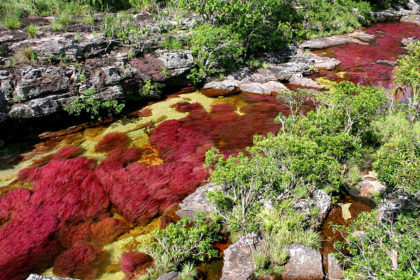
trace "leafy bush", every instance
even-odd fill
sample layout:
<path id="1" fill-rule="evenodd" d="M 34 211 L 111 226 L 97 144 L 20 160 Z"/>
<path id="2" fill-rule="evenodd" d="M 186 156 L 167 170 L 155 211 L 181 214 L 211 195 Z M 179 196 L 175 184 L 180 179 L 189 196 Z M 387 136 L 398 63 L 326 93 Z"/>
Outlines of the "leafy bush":
<path id="1" fill-rule="evenodd" d="M 377 133 L 383 144 L 379 149 L 376 155 L 376 160 L 373 164 L 373 167 L 378 174 L 378 179 L 387 186 L 386 193 L 393 196 L 402 195 L 408 196 L 416 199 L 420 199 L 420 161 L 419 157 L 420 153 L 420 123 L 418 120 L 411 124 L 403 111 L 395 114 L 391 114 L 385 117 L 374 124 Z"/>
<path id="2" fill-rule="evenodd" d="M 95 92 L 94 88 L 89 88 L 91 89 L 87 90 L 80 96 L 72 98 L 69 106 L 64 107 L 64 110 L 68 112 L 70 115 L 74 115 L 79 116 L 83 113 L 87 113 L 91 119 L 96 119 L 100 121 L 102 120 L 101 114 L 105 114 L 110 116 L 118 114 L 122 111 L 125 106 L 124 104 L 119 104 L 117 100 L 110 100 L 102 101 L 93 96 Z"/>
<path id="3" fill-rule="evenodd" d="M 154 231 L 154 241 L 146 245 L 141 249 L 145 251 L 154 258 L 155 262 L 154 268 L 150 268 L 146 274 L 140 279 L 156 279 L 161 274 L 171 270 L 182 269 L 182 273 L 185 279 L 191 279 L 196 273 L 191 263 L 201 262 L 218 256 L 218 251 L 212 248 L 213 244 L 221 238 L 219 232 L 221 228 L 218 224 L 206 219 L 204 213 L 198 212 L 193 220 L 184 217 L 176 223 L 168 225 L 165 229 Z"/>
<path id="4" fill-rule="evenodd" d="M 29 37 L 34 38 L 38 37 L 37 36 L 38 28 L 36 25 L 31 25 L 33 24 L 29 25 L 26 29 L 26 31 Z"/>
<path id="5" fill-rule="evenodd" d="M 206 153 L 206 167 L 210 168 L 210 174 L 213 182 L 225 185 L 222 189 L 208 194 L 209 198 L 216 207 L 217 213 L 226 223 L 231 231 L 250 232 L 257 230 L 253 221 L 255 216 L 261 209 L 263 200 L 281 201 L 290 198 L 305 197 L 315 188 L 322 189 L 328 192 L 337 191 L 345 181 L 344 174 L 349 164 L 363 155 L 362 145 L 368 142 L 372 133 L 370 123 L 385 102 L 385 91 L 374 88 L 356 85 L 348 82 L 343 82 L 336 85 L 335 89 L 325 94 L 317 94 L 317 99 L 321 102 L 316 111 L 309 112 L 306 116 L 294 113 L 289 115 L 294 121 L 284 121 L 285 129 L 276 135 L 261 136 L 255 137 L 253 147 L 247 149 L 247 155 L 241 153 L 233 157 L 225 158 L 214 149 Z M 294 108 L 296 102 L 290 102 Z"/>
<path id="6" fill-rule="evenodd" d="M 204 24 L 199 26 L 195 29 L 190 42 L 192 52 L 195 58 L 196 69 L 193 69 L 189 77 L 193 81 L 197 83 L 206 76 L 222 73 L 228 70 L 232 70 L 241 60 L 241 55 L 243 54 L 244 50 L 239 34 L 235 33 L 229 26 L 224 26 L 216 27 L 209 24 Z"/>
<path id="7" fill-rule="evenodd" d="M 415 110 L 418 117 L 420 106 L 420 77 L 419 73 L 420 65 L 420 43 L 418 40 L 417 42 L 409 46 L 409 54 L 397 60 L 397 65 L 394 69 L 395 81 L 397 85 L 402 86 L 406 86 L 410 87 L 412 91 L 412 95 L 409 101 L 409 108 Z"/>
<path id="8" fill-rule="evenodd" d="M 339 254 L 345 265 L 345 279 L 417 279 L 420 268 L 420 264 L 418 258 L 418 253 L 420 249 L 420 223 L 418 217 L 419 212 L 412 214 L 401 214 L 397 216 L 395 221 L 388 221 L 378 220 L 376 211 L 361 213 L 358 218 L 348 227 L 339 227 L 338 229 L 342 232 L 346 231 L 348 233 L 345 238 L 345 242 L 336 243 L 335 247 L 340 250 L 345 249 L 349 252 L 349 256 L 341 254 Z"/>
<path id="9" fill-rule="evenodd" d="M 243 1 L 235 1 L 213 0 L 206 1 L 196 0 L 180 0 L 180 6 L 186 8 L 192 9 L 202 15 L 206 22 L 222 25 L 230 26 L 231 31 L 239 35 L 243 43 L 246 54 L 258 51 L 265 51 L 278 49 L 287 44 L 293 38 L 294 24 L 297 18 L 297 15 L 289 0 L 284 0 L 280 1 L 276 0 L 262 1 L 257 0 Z"/>
<path id="10" fill-rule="evenodd" d="M 326 0 L 305 0 L 301 1 L 303 6 L 302 13 L 307 38 L 313 38 L 321 36 L 328 36 L 339 33 L 351 32 L 365 24 L 369 23 L 369 13 L 371 9 L 369 4 L 363 1 L 345 0 L 332 1 Z"/>

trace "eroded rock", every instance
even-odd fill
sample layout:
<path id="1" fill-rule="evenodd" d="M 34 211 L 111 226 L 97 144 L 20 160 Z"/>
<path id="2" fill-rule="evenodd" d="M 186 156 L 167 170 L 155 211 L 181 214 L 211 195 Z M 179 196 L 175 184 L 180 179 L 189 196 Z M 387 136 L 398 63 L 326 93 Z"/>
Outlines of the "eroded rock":
<path id="1" fill-rule="evenodd" d="M 196 189 L 196 191 L 190 195 L 185 198 L 179 206 L 181 208 L 175 212 L 178 216 L 183 217 L 183 216 L 187 217 L 191 219 L 195 217 L 196 212 L 200 211 L 208 214 L 214 210 L 214 206 L 208 201 L 207 196 L 207 192 L 216 190 L 222 187 L 213 183 L 208 183 Z"/>
<path id="2" fill-rule="evenodd" d="M 326 87 L 322 85 L 321 85 L 315 81 L 309 78 L 304 77 L 300 74 L 295 74 L 290 78 L 289 82 L 291 85 L 295 85 L 299 86 L 312 88 L 315 89 L 323 89 Z"/>
<path id="3" fill-rule="evenodd" d="M 284 279 L 290 280 L 293 279 L 320 280 L 322 280 L 324 276 L 322 268 L 322 261 L 321 254 L 316 250 L 311 249 L 301 244 L 294 243 L 289 246 L 290 258 L 285 266 L 285 272 L 283 275 Z"/>
<path id="4" fill-rule="evenodd" d="M 253 252 L 258 249 L 262 246 L 260 237 L 253 233 L 251 233 L 246 235 L 241 238 L 235 243 L 229 246 L 224 252 L 224 265 L 222 271 L 222 275 L 221 280 L 248 280 L 255 279 L 254 272 L 256 268 L 255 263 L 253 259 Z"/>
<path id="5" fill-rule="evenodd" d="M 77 280 L 79 279 L 69 278 L 63 278 L 48 276 L 43 276 L 36 274 L 30 274 L 28 278 L 25 280 Z"/>
<path id="6" fill-rule="evenodd" d="M 222 81 L 214 81 L 207 83 L 204 85 L 202 90 L 201 91 L 204 95 L 212 97 L 218 96 L 222 96 L 239 92 L 239 88 L 240 82 L 232 77 L 228 77 L 228 78 Z"/>
<path id="7" fill-rule="evenodd" d="M 180 273 L 173 271 L 166 273 L 161 275 L 158 279 L 159 280 L 177 280 L 178 278 L 178 274 Z"/>
<path id="8" fill-rule="evenodd" d="M 322 49 L 329 48 L 335 46 L 352 43 L 359 44 L 367 44 L 367 43 L 358 39 L 352 37 L 348 35 L 333 35 L 335 36 L 328 37 L 324 37 L 310 40 L 303 42 L 300 46 L 301 48 L 306 49 Z"/>
<path id="9" fill-rule="evenodd" d="M 240 90 L 244 93 L 248 94 L 265 95 L 273 95 L 280 91 L 284 90 L 288 90 L 286 86 L 279 82 L 273 81 L 269 81 L 271 82 L 261 83 L 245 83 L 240 85 Z"/>

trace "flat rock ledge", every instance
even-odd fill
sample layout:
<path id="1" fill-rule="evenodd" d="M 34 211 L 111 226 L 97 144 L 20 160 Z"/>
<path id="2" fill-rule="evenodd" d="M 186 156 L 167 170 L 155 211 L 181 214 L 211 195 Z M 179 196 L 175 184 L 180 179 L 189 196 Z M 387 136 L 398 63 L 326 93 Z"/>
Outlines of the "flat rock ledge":
<path id="1" fill-rule="evenodd" d="M 255 279 L 254 272 L 256 268 L 255 263 L 253 259 L 253 252 L 260 249 L 262 245 L 261 240 L 256 234 L 252 233 L 246 235 L 241 238 L 235 243 L 229 246 L 224 252 L 224 265 L 222 271 L 222 275 L 221 280 L 251 280 Z"/>
<path id="2" fill-rule="evenodd" d="M 381 183 L 377 180 L 377 176 L 375 173 L 371 172 L 368 174 L 363 176 L 361 181 L 359 182 L 357 186 L 349 190 L 350 194 L 356 197 L 363 198 L 367 198 L 371 199 L 376 195 L 381 193 L 385 191 L 386 187 Z"/>
<path id="3" fill-rule="evenodd" d="M 316 250 L 311 249 L 301 244 L 294 243 L 289 246 L 290 258 L 285 267 L 285 272 L 282 279 L 289 280 L 295 279 L 318 280 L 322 280 L 324 277 L 322 266 L 322 258 L 320 252 Z"/>
<path id="4" fill-rule="evenodd" d="M 266 67 L 262 67 L 255 70 L 244 68 L 238 70 L 232 73 L 223 80 L 214 80 L 206 83 L 201 91 L 204 95 L 212 97 L 230 95 L 228 94 L 242 93 L 247 95 L 270 96 L 276 95 L 278 92 L 289 89 L 284 85 L 285 81 L 291 85 L 318 90 L 323 89 L 324 87 L 306 76 L 316 73 L 321 69 L 332 70 L 341 64 L 336 58 L 322 57 L 312 53 L 305 53 L 301 50 L 297 50 L 294 56 L 290 57 L 281 52 L 267 54 L 262 59 L 270 62 Z"/>
<path id="5" fill-rule="evenodd" d="M 207 192 L 216 190 L 222 187 L 213 183 L 208 183 L 196 189 L 196 191 L 185 198 L 180 205 L 180 209 L 175 212 L 178 216 L 183 217 L 187 217 L 191 219 L 195 216 L 196 212 L 200 211 L 208 214 L 215 209 L 210 203 L 207 198 Z"/>
<path id="6" fill-rule="evenodd" d="M 30 274 L 28 278 L 25 280 L 78 280 L 80 279 L 68 278 L 62 278 L 47 276 L 43 276 L 35 274 Z"/>

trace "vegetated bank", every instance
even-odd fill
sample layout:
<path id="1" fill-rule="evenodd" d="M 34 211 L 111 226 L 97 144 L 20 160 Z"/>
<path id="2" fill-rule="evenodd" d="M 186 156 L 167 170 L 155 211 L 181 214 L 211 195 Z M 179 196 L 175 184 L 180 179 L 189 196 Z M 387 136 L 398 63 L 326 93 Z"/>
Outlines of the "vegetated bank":
<path id="1" fill-rule="evenodd" d="M 319 208 L 309 201 L 309 212 L 300 213 L 292 206 L 296 203 L 307 203 L 306 195 L 316 201 L 319 194 L 333 193 L 358 180 L 358 170 L 368 157 L 375 157 L 374 169 L 378 172 L 379 179 L 387 184 L 387 194 L 391 197 L 398 193 L 405 196 L 411 207 L 400 211 L 407 214 L 418 199 L 418 148 L 417 144 L 418 80 L 418 49 L 413 50 L 412 59 L 401 60 L 399 83 L 412 87 L 413 96 L 407 110 L 394 108 L 394 103 L 388 104 L 385 93 L 380 90 L 346 83 L 340 84 L 331 92 L 323 96 L 314 96 L 313 102 L 317 105 L 317 111 L 302 116 L 298 109 L 304 102 L 305 92 L 283 93 L 285 103 L 290 104 L 291 114 L 286 118 L 281 114 L 277 119 L 285 128 L 279 134 L 265 138 L 257 137 L 254 145 L 248 152 L 226 160 L 213 151 L 208 154 L 208 168 L 216 167 L 212 173 L 213 181 L 225 184 L 209 198 L 215 205 L 215 221 L 206 220 L 199 214 L 195 222 L 184 220 L 155 233 L 156 239 L 141 249 L 154 257 L 156 265 L 148 270 L 144 278 L 155 278 L 168 269 L 181 270 L 180 279 L 190 279 L 196 277 L 194 264 L 217 254 L 211 244 L 220 239 L 217 233 L 223 225 L 233 242 L 245 233 L 256 232 L 260 234 L 247 238 L 261 244 L 253 257 L 257 275 L 278 274 L 285 272 L 284 264 L 290 251 L 289 244 L 300 243 L 315 248 L 319 248 L 319 237 L 315 229 L 318 225 Z M 388 242 L 387 235 L 389 228 L 389 222 L 379 222 L 373 216 L 363 219 L 365 224 L 379 224 L 381 231 L 375 232 L 365 231 L 369 239 L 363 245 L 364 251 L 349 248 L 356 258 L 348 259 L 347 273 L 354 278 L 364 275 L 380 278 L 390 276 L 411 278 L 419 270 L 415 265 L 415 251 L 395 243 L 386 243 L 384 252 L 381 256 L 383 270 L 375 270 L 371 263 L 378 259 L 357 258 L 361 252 L 377 251 L 377 234 L 386 238 L 379 243 Z M 89 260 L 95 261 L 97 251 L 88 246 L 75 246 L 62 254 L 56 261 L 57 272 L 63 275 L 93 275 L 89 267 Z M 418 246 L 415 239 L 418 227 L 417 220 L 409 216 L 397 216 L 395 227 L 405 240 L 403 244 Z M 43 171 L 33 169 L 21 175 L 37 182 L 37 188 L 50 189 L 48 174 L 58 174 L 50 163 Z M 109 154 L 109 162 L 104 161 L 100 168 L 104 174 L 112 172 L 112 165 L 118 161 L 122 168 L 139 156 L 133 148 L 124 158 L 120 158 L 121 150 Z M 121 266 L 128 276 L 135 267 L 150 263 L 150 258 L 140 253 L 124 254 Z M 136 215 L 123 202 L 118 200 L 125 194 L 113 188 L 114 179 L 102 176 L 110 180 L 104 183 L 113 193 L 114 202 L 126 216 Z M 127 142 L 123 135 L 116 134 L 108 136 L 97 150 L 115 148 L 114 144 Z M 52 213 L 47 212 L 46 220 L 42 222 L 45 232 L 55 232 L 54 225 L 61 229 L 64 224 L 57 224 Z M 115 223 L 115 227 L 124 228 L 124 223 L 108 218 L 89 225 L 93 229 Z M 76 159 L 76 163 L 82 167 L 84 177 L 91 178 L 93 162 Z M 91 205 L 87 213 L 92 216 L 106 208 L 106 203 Z M 60 221 L 70 221 L 79 218 L 78 213 L 69 213 L 58 217 Z M 55 160 L 76 155 L 80 151 L 61 151 Z M 70 261 L 81 255 L 89 256 L 85 266 Z M 84 188 L 85 192 L 94 193 L 101 199 L 104 195 L 100 190 Z M 402 130 L 391 129 L 387 135 L 382 132 L 394 126 L 404 127 L 404 135 L 397 135 Z M 390 124 L 383 128 L 376 118 L 383 118 Z M 90 89 L 82 98 L 88 101 L 93 94 Z M 390 166 L 381 162 L 391 162 L 396 167 L 385 170 L 380 168 Z M 154 91 L 156 87 L 150 80 L 147 87 Z M 42 201 L 43 197 L 37 196 L 31 203 Z M 62 170 L 73 167 L 63 162 Z M 273 244 L 282 249 L 272 252 Z M 27 197 L 28 192 L 23 190 L 21 198 Z M 179 110 L 191 110 L 186 104 Z M 94 178 L 89 187 L 97 187 Z M 24 222 L 28 222 L 30 217 L 22 216 Z M 397 145 L 396 153 L 392 152 Z"/>
<path id="2" fill-rule="evenodd" d="M 166 92 L 185 86 L 199 85 L 207 78 L 220 78 L 242 65 L 253 67 L 264 66 L 264 59 L 257 59 L 259 53 L 277 51 L 296 42 L 306 39 L 338 33 L 349 32 L 376 21 L 397 20 L 407 13 L 415 12 L 415 3 L 402 1 L 335 1 L 301 1 L 296 3 L 289 1 L 137 1 L 24 1 L 6 0 L 0 4 L 3 26 L 0 47 L 2 100 L 0 110 L 1 125 L 12 128 L 20 124 L 28 124 L 36 127 L 40 122 L 52 125 L 60 121 L 71 121 L 66 112 L 87 119 L 97 119 L 122 113 L 125 105 L 127 111 L 139 102 L 159 98 Z M 413 10 L 375 11 L 400 6 Z M 289 51 L 289 58 L 295 51 Z"/>

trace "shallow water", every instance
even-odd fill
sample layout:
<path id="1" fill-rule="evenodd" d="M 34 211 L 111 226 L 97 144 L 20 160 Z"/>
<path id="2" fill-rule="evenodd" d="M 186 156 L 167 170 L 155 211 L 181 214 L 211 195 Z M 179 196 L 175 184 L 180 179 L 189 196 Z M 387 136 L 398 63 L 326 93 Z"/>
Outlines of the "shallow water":
<path id="1" fill-rule="evenodd" d="M 237 95 L 229 97 L 209 98 L 197 92 L 172 94 L 165 100 L 152 104 L 113 123 L 94 127 L 84 125 L 60 132 L 43 134 L 44 140 L 33 145 L 24 153 L 19 153 L 9 162 L 3 163 L 0 173 L 0 254 L 1 279 L 24 279 L 29 272 L 53 274 L 51 267 L 57 257 L 69 265 L 65 266 L 57 264 L 54 272 L 85 278 L 108 279 L 123 279 L 124 275 L 120 269 L 119 262 L 122 252 L 137 248 L 150 236 L 150 232 L 176 219 L 170 209 L 206 180 L 209 174 L 203 169 L 205 152 L 212 147 L 216 147 L 226 155 L 236 154 L 252 144 L 253 134 L 276 133 L 280 127 L 272 121 L 278 113 L 288 114 L 288 108 L 272 97 L 257 97 Z M 343 64 L 335 71 L 324 71 L 313 77 L 336 81 L 344 79 L 388 88 L 392 86 L 392 67 L 374 63 L 379 59 L 393 60 L 404 51 L 399 43 L 403 37 L 420 36 L 419 27 L 408 24 L 393 23 L 389 24 L 379 24 L 367 29 L 368 33 L 377 35 L 377 40 L 369 45 L 344 45 L 320 51 L 316 53 L 337 57 Z M 334 210 L 327 221 L 343 222 L 342 209 L 348 209 L 353 219 L 361 211 L 367 210 L 358 201 L 346 202 Z M 217 279 L 220 272 L 220 260 L 202 266 L 203 279 Z M 338 238 L 325 225 L 322 230 L 326 240 L 323 251 L 324 255 L 332 251 L 332 241 Z M 96 249 L 87 253 L 87 247 Z"/>

